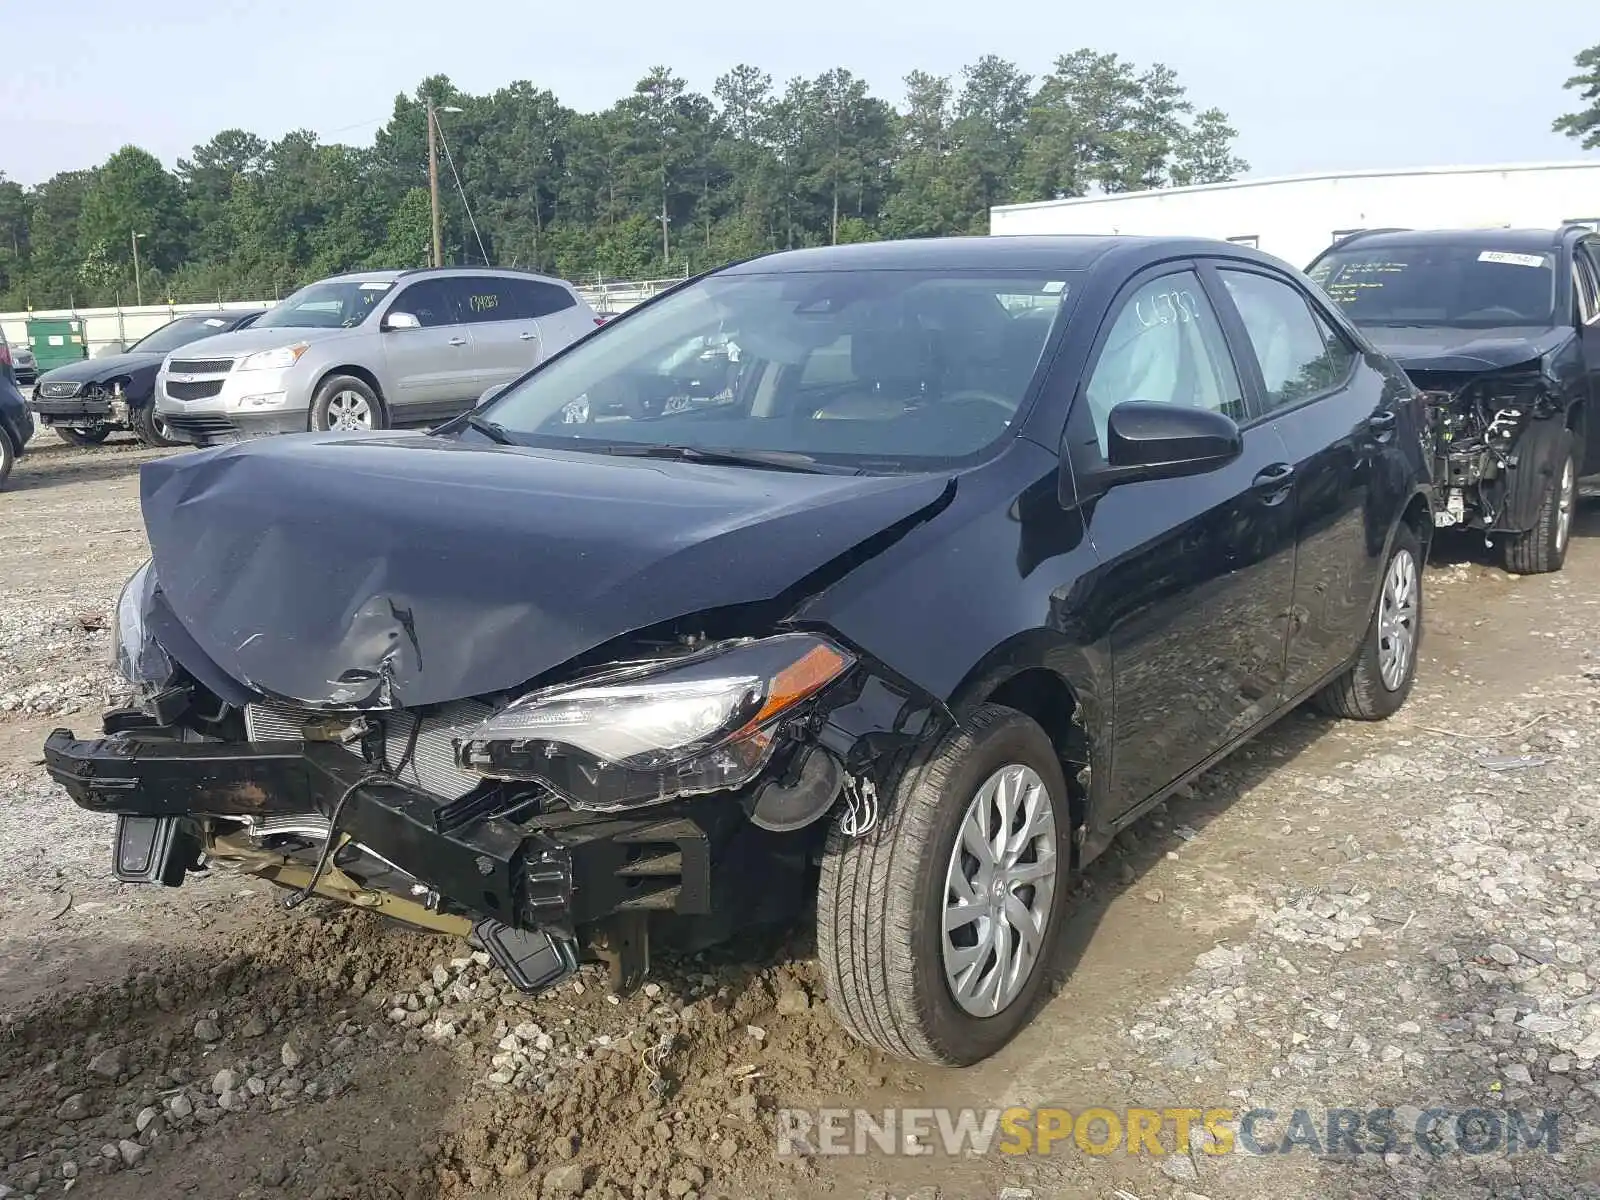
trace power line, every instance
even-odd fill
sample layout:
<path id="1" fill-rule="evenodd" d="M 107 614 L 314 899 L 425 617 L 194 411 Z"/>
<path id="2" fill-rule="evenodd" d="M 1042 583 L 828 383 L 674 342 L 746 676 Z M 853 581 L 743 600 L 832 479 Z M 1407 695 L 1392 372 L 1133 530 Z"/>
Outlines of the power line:
<path id="1" fill-rule="evenodd" d="M 488 258 L 486 249 L 467 198 L 441 123 L 435 122 L 436 128 L 441 145 L 445 152 L 446 159 L 456 183 L 462 202 L 480 249 L 480 255 L 485 266 L 492 266 Z"/>

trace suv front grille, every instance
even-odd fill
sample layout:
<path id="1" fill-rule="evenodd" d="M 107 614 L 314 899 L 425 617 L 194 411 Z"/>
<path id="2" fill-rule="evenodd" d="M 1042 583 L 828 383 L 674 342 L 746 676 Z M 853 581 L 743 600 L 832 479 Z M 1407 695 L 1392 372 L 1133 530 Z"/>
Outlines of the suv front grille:
<path id="1" fill-rule="evenodd" d="M 234 359 L 216 359 L 214 360 L 172 360 L 168 367 L 168 373 L 187 374 L 218 374 L 230 372 L 234 365 Z"/>
<path id="2" fill-rule="evenodd" d="M 41 398 L 64 399 L 75 397 L 83 386 L 79 383 L 73 382 L 46 381 L 38 385 L 38 391 Z"/>
<path id="3" fill-rule="evenodd" d="M 383 723 L 386 761 L 391 768 L 399 767 L 415 730 L 416 746 L 398 778 L 446 800 L 459 800 L 482 782 L 481 777 L 456 766 L 454 746 L 494 711 L 489 705 L 473 701 L 459 701 L 445 704 L 419 721 L 416 715 L 403 710 L 372 714 L 372 718 Z M 250 704 L 245 711 L 246 733 L 250 740 L 300 740 L 306 722 L 327 716 L 316 711 L 275 703 Z M 352 754 L 360 755 L 359 744 L 346 747 Z"/>
<path id="4" fill-rule="evenodd" d="M 210 398 L 219 395 L 224 385 L 224 380 L 208 380 L 192 382 L 174 382 L 169 379 L 165 385 L 166 394 L 174 400 L 190 401 Z"/>

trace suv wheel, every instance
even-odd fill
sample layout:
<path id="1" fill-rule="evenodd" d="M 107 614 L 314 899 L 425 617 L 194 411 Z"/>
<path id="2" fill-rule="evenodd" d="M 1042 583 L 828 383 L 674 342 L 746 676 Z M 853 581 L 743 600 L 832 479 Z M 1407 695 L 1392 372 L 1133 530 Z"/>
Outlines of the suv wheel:
<path id="1" fill-rule="evenodd" d="M 328 378 L 319 387 L 310 411 L 310 429 L 320 432 L 338 431 L 353 432 L 383 429 L 387 427 L 386 415 L 382 404 L 371 387 L 361 379 L 352 376 L 336 375 Z"/>
<path id="2" fill-rule="evenodd" d="M 103 424 L 84 429 L 79 429 L 58 425 L 53 427 L 58 436 L 70 445 L 81 447 L 87 447 L 101 444 L 107 439 L 111 431 L 109 426 Z"/>
<path id="3" fill-rule="evenodd" d="M 174 437 L 164 418 L 157 414 L 153 401 L 131 411 L 129 415 L 129 424 L 141 443 L 152 448 L 168 448 L 183 444 L 181 440 Z"/>
<path id="4" fill-rule="evenodd" d="M 1504 544 L 1504 561 L 1507 572 L 1522 575 L 1556 572 L 1562 568 L 1570 540 L 1571 527 L 1577 500 L 1576 441 L 1569 429 L 1562 436 L 1553 459 L 1555 468 L 1552 472 L 1533 527 L 1507 539 Z"/>
<path id="5" fill-rule="evenodd" d="M 876 826 L 863 836 L 850 837 L 835 822 L 824 858 L 817 910 L 818 953 L 833 1012 L 843 1027 L 859 1040 L 892 1054 L 938 1064 L 968 1065 L 998 1052 L 1026 1025 L 1041 994 L 1067 895 L 1070 855 L 1066 784 L 1056 752 L 1041 726 L 1014 709 L 987 704 L 901 777 Z"/>
<path id="6" fill-rule="evenodd" d="M 0 490 L 3 490 L 14 465 L 16 457 L 16 453 L 11 443 L 9 435 L 5 432 L 4 428 L 0 428 Z"/>
<path id="7" fill-rule="evenodd" d="M 1330 684 L 1314 699 L 1315 706 L 1329 715 L 1358 720 L 1378 720 L 1390 716 L 1404 704 L 1414 684 L 1418 652 L 1423 631 L 1423 602 L 1420 543 L 1410 526 L 1401 525 L 1386 565 L 1378 600 L 1357 659 L 1343 675 Z"/>

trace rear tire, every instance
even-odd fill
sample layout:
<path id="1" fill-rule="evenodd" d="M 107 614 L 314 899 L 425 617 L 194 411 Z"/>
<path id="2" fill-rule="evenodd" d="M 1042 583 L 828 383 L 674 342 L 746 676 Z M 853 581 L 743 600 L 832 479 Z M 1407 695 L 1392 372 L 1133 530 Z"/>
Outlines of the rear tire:
<path id="1" fill-rule="evenodd" d="M 169 448 L 183 444 L 181 440 L 173 436 L 165 421 L 156 412 L 154 401 L 132 410 L 129 415 L 129 424 L 141 443 L 151 448 Z"/>
<path id="2" fill-rule="evenodd" d="M 1572 432 L 1567 429 L 1558 442 L 1554 460 L 1555 468 L 1550 477 L 1533 528 L 1507 538 L 1503 545 L 1505 569 L 1512 574 L 1525 575 L 1556 572 L 1563 567 L 1570 540 L 1571 527 L 1577 500 L 1576 442 Z"/>
<path id="3" fill-rule="evenodd" d="M 309 427 L 314 432 L 381 430 L 387 428 L 387 416 L 383 405 L 372 388 L 361 379 L 346 375 L 335 375 L 328 378 L 319 386 L 310 410 Z"/>
<path id="4" fill-rule="evenodd" d="M 1063 918 L 1070 876 L 1070 820 L 1063 769 L 1048 736 L 1031 718 L 1011 708 L 985 704 L 927 756 L 908 768 L 884 802 L 877 824 L 865 836 L 849 837 L 835 821 L 823 861 L 817 911 L 818 955 L 834 1017 L 854 1038 L 890 1054 L 936 1064 L 967 1065 L 991 1056 L 1011 1041 L 1030 1019 L 1044 989 Z M 1004 828 L 1011 838 L 997 855 L 990 843 Z"/>
<path id="5" fill-rule="evenodd" d="M 12 445 L 10 436 L 0 427 L 0 491 L 3 491 L 16 459 L 17 454 Z"/>
<path id="6" fill-rule="evenodd" d="M 79 429 L 58 425 L 52 427 L 59 437 L 70 445 L 81 447 L 88 447 L 98 445 L 106 441 L 111 431 L 108 426 L 103 425 L 87 429 Z"/>
<path id="7" fill-rule="evenodd" d="M 1403 523 L 1396 535 L 1385 568 L 1378 599 L 1357 659 L 1343 675 L 1328 685 L 1312 701 L 1326 715 L 1357 720 L 1381 720 L 1393 714 L 1405 703 L 1414 685 L 1418 655 L 1423 631 L 1423 595 L 1421 583 L 1421 549 L 1416 533 Z M 1404 661 L 1394 661 L 1404 639 Z"/>

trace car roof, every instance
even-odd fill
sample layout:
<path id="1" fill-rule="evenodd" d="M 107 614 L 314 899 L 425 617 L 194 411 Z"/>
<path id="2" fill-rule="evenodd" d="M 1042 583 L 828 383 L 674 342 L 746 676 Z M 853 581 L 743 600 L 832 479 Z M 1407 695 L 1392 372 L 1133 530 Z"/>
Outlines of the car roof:
<path id="1" fill-rule="evenodd" d="M 1494 249 L 1516 251 L 1550 251 L 1559 246 L 1564 235 L 1577 227 L 1559 229 L 1532 229 L 1478 228 L 1410 230 L 1396 229 L 1353 234 L 1332 249 L 1368 249 L 1396 247 L 1458 246 L 1475 249 Z"/>
<path id="2" fill-rule="evenodd" d="M 382 269 L 338 274 L 314 282 L 383 282 L 392 283 L 421 276 L 453 277 L 490 275 L 498 277 L 521 278 L 554 284 L 571 290 L 572 285 L 565 280 L 537 272 L 516 268 L 485 266 L 456 266 L 397 269 Z"/>
<path id="3" fill-rule="evenodd" d="M 720 274 L 750 274 L 847 270 L 1026 270 L 1087 271 L 1113 258 L 1132 271 L 1147 263 L 1178 257 L 1223 255 L 1284 268 L 1276 259 L 1238 244 L 1203 238 L 1120 235 L 994 235 L 898 240 L 783 251 L 742 262 L 724 269 Z"/>

